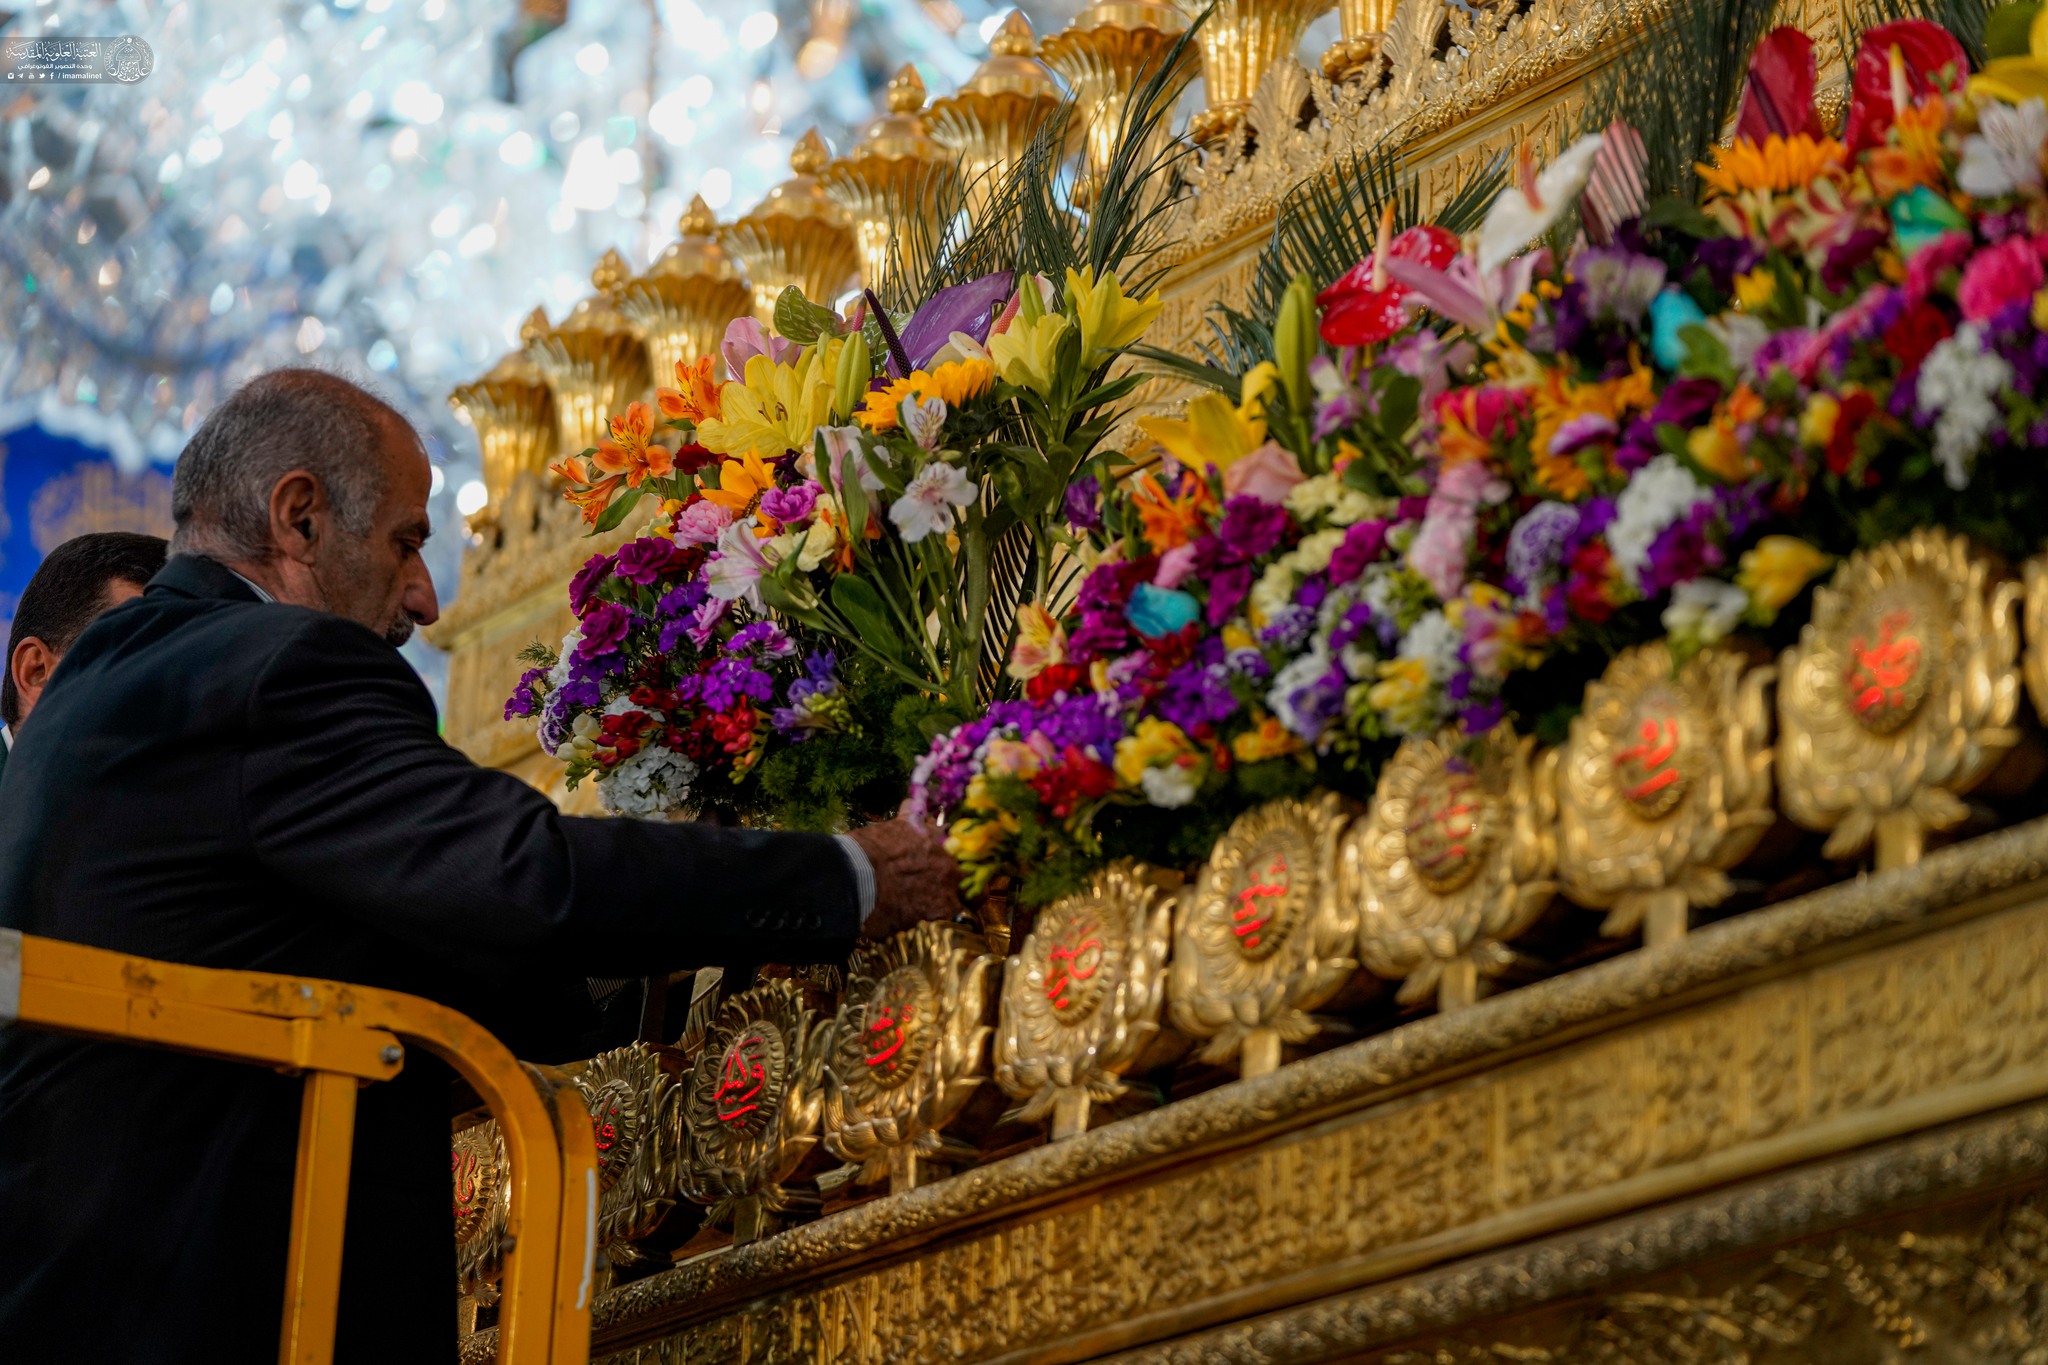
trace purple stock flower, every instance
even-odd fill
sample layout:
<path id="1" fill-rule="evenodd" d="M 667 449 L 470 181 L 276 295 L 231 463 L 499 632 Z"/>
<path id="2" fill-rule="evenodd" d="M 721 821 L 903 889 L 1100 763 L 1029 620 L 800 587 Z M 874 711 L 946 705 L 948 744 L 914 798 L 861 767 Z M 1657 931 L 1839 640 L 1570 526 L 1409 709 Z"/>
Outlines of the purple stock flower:
<path id="1" fill-rule="evenodd" d="M 1332 553 L 1328 574 L 1330 583 L 1343 584 L 1353 582 L 1370 563 L 1378 559 L 1384 547 L 1388 524 L 1379 520 L 1362 520 L 1347 529 L 1343 540 Z"/>
<path id="2" fill-rule="evenodd" d="M 687 689 L 695 692 L 697 699 L 712 710 L 729 711 L 743 698 L 764 703 L 773 697 L 773 682 L 769 675 L 744 659 L 725 657 L 714 660 L 703 672 L 678 687 L 679 697 Z"/>
<path id="3" fill-rule="evenodd" d="M 569 589 L 569 599 L 572 612 L 580 617 L 591 597 L 614 566 L 615 557 L 608 553 L 591 556 L 572 578 Z"/>
<path id="4" fill-rule="evenodd" d="M 503 719 L 510 721 L 517 717 L 530 717 L 535 712 L 534 684 L 545 676 L 549 670 L 543 666 L 525 670 L 504 706 Z"/>
<path id="5" fill-rule="evenodd" d="M 1516 522 L 1510 531 L 1506 553 L 1506 566 L 1509 575 L 1520 582 L 1524 590 L 1547 581 L 1551 573 L 1562 561 L 1567 543 L 1578 528 L 1581 518 L 1578 508 L 1561 502 L 1547 501 L 1535 505 Z"/>
<path id="6" fill-rule="evenodd" d="M 797 650 L 783 629 L 773 621 L 757 621 L 747 625 L 734 634 L 726 647 L 735 654 L 758 646 L 766 658 L 785 658 L 794 654 Z"/>
<path id="7" fill-rule="evenodd" d="M 1216 535 L 1233 559 L 1243 562 L 1270 552 L 1279 542 L 1286 528 L 1287 516 L 1284 507 L 1247 496 L 1237 496 L 1227 502 Z"/>

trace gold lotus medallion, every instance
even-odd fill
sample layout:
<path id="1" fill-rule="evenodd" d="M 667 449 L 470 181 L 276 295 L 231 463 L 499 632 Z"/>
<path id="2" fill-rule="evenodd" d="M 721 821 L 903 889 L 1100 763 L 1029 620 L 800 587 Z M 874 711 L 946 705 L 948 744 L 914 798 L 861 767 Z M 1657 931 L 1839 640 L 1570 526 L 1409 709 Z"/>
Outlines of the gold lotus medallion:
<path id="1" fill-rule="evenodd" d="M 1337 899 L 1359 907 L 1358 957 L 1376 975 L 1404 981 L 1398 999 L 1412 1003 L 1435 991 L 1443 1009 L 1472 1002 L 1480 975 L 1496 972 L 1511 959 L 1504 945 L 1529 927 L 1554 896 L 1555 800 L 1531 759 L 1532 744 L 1504 723 L 1476 741 L 1449 732 L 1439 739 L 1409 738 L 1384 768 L 1372 809 L 1343 839 L 1336 866 Z"/>
<path id="2" fill-rule="evenodd" d="M 736 1243 L 747 1243 L 776 1229 L 783 1213 L 816 1205 L 815 1194 L 786 1187 L 817 1144 L 823 1097 L 823 1064 L 831 1029 L 805 1001 L 799 984 L 789 979 L 768 980 L 723 1002 L 710 1026 L 692 1073 L 682 1113 L 688 1143 L 680 1189 L 691 1201 L 709 1206 L 708 1222 L 731 1222 Z"/>
<path id="3" fill-rule="evenodd" d="M 450 1149 L 459 1295 L 471 1296 L 485 1295 L 502 1271 L 502 1244 L 509 1214 L 509 1187 L 507 1158 L 502 1132 L 494 1119 L 456 1132 Z"/>
<path id="4" fill-rule="evenodd" d="M 1772 821 L 1768 708 L 1764 697 L 1776 670 L 1750 667 L 1740 655 L 1721 649 L 1703 650 L 1676 672 L 1667 645 L 1657 642 L 1625 651 L 1589 689 L 1558 760 L 1559 878 L 1568 896 L 1581 905 L 1610 912 L 1601 932 L 1622 937 L 1642 927 L 1646 942 L 1664 942 L 1684 935 L 1691 907 L 1717 904 L 1731 892 L 1725 871 L 1749 854 Z"/>
<path id="5" fill-rule="evenodd" d="M 1351 945 L 1356 927 L 1356 911 L 1332 893 L 1331 868 L 1337 841 L 1352 816 L 1339 797 L 1328 796 L 1316 801 L 1276 801 L 1240 817 L 1218 843 L 1195 885 L 1183 895 L 1175 937 L 1172 1014 L 1176 1027 L 1189 1037 L 1206 1040 L 1201 1058 L 1214 1063 L 1237 1059 L 1241 1075 L 1258 1075 L 1278 1067 L 1281 1044 L 1305 1042 L 1318 1031 L 1308 1012 L 1329 1000 L 1357 971 Z"/>
<path id="6" fill-rule="evenodd" d="M 1921 529 L 1908 538 L 1854 554 L 1815 595 L 1813 618 L 1781 662 L 1779 777 L 1785 813 L 1802 826 L 1829 834 L 1824 856 L 1850 858 L 1875 842 L 1880 869 L 1918 861 L 1927 833 L 1953 827 L 1968 815 L 1961 796 L 1989 776 L 2020 738 L 2013 726 L 2020 688 L 2016 609 L 2022 589 L 1961 536 Z"/>
<path id="7" fill-rule="evenodd" d="M 1126 1091 L 1121 1076 L 1134 1067 L 1158 1034 L 1165 981 L 1165 961 L 1171 938 L 1172 900 L 1133 865 L 1121 864 L 1098 874 L 1086 891 L 1065 898 L 1041 912 L 1004 976 L 995 1064 L 995 1077 L 1007 1093 L 1025 1102 L 1019 1117 L 1034 1122 L 1051 1113 L 1055 1140 L 1086 1132 L 1090 1103 L 1115 1099 Z"/>
<path id="8" fill-rule="evenodd" d="M 962 1154 L 941 1135 L 986 1077 L 990 972 L 1000 964 L 977 934 L 954 924 L 925 923 L 885 941 L 863 943 L 853 953 L 825 1067 L 825 1145 L 836 1155 L 859 1166 L 863 1182 L 889 1177 L 894 1192 L 915 1187 L 932 1158 Z"/>

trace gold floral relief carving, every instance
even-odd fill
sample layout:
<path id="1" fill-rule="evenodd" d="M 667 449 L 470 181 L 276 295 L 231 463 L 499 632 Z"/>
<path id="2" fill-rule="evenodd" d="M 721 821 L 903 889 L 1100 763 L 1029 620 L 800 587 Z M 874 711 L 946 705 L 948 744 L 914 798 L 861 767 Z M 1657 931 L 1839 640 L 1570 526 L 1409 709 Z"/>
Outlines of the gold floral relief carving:
<path id="1" fill-rule="evenodd" d="M 1584 907 L 1609 911 L 1600 933 L 1619 937 L 1643 927 L 1647 943 L 1665 942 L 1686 932 L 1688 909 L 1719 904 L 1731 891 L 1726 871 L 1750 853 L 1776 816 L 1770 804 L 1771 714 L 1764 696 L 1776 670 L 1749 667 L 1741 656 L 1719 648 L 1702 651 L 1675 670 L 1668 646 L 1658 642 L 1623 652 L 1589 688 L 1558 760 L 1559 879 L 1567 896 Z"/>
<path id="2" fill-rule="evenodd" d="M 1166 958 L 1172 939 L 1172 898 L 1135 865 L 1120 864 L 1098 874 L 1085 891 L 1067 897 L 1042 911 L 1004 974 L 995 1049 L 995 1078 L 1007 1093 L 1023 1102 L 1018 1118 L 1031 1123 L 1051 1115 L 1055 1140 L 1086 1132 L 1090 1103 L 1114 1100 L 1126 1091 L 1121 1076 L 1139 1061 L 1158 1034 L 1166 981 Z"/>
<path id="3" fill-rule="evenodd" d="M 840 1158 L 860 1165 L 863 1182 L 889 1178 L 894 1191 L 920 1184 L 920 1165 L 946 1152 L 941 1130 L 954 1118 L 986 1077 L 990 974 L 1001 960 L 985 952 L 981 937 L 954 924 L 924 923 L 886 940 L 862 943 L 852 955 L 826 1067 L 825 1145 Z"/>
<path id="4" fill-rule="evenodd" d="M 688 1143 L 680 1189 L 692 1201 L 711 1206 L 707 1221 L 733 1223 L 735 1242 L 744 1244 L 776 1229 L 781 1214 L 816 1203 L 784 1187 L 818 1142 L 824 1090 L 824 1059 L 832 1040 L 831 1022 L 806 1005 L 797 982 L 775 978 L 726 999 L 709 1027 L 690 1078 L 682 1114 Z"/>
<path id="5" fill-rule="evenodd" d="M 1478 977 L 1500 971 L 1512 959 L 1504 945 L 1531 925 L 1555 894 L 1556 804 L 1549 766 L 1535 764 L 1532 743 L 1503 723 L 1475 742 L 1449 732 L 1436 739 L 1411 737 L 1383 769 L 1372 811 L 1345 836 L 1337 864 L 1338 897 L 1360 906 L 1359 956 L 1379 976 L 1404 980 L 1399 999 L 1411 1003 L 1437 991 L 1440 1006 L 1468 1005 L 1476 996 Z"/>
<path id="6" fill-rule="evenodd" d="M 1279 1066 L 1281 1044 L 1306 1042 L 1318 1029 L 1308 1012 L 1328 1001 L 1358 970 L 1353 945 L 1358 919 L 1355 903 L 1338 893 L 1333 873 L 1337 844 L 1352 816 L 1341 797 L 1327 795 L 1314 801 L 1274 801 L 1240 817 L 1214 846 L 1209 861 L 1181 897 L 1175 932 L 1170 992 L 1172 1022 L 1187 1037 L 1205 1040 L 1202 1059 L 1218 1063 L 1236 1060 L 1243 1076 L 1263 1074 Z"/>
<path id="7" fill-rule="evenodd" d="M 2020 690 L 2017 614 L 2021 588 L 1960 536 L 1924 529 L 1904 539 L 1854 554 L 1815 595 L 1812 620 L 1780 662 L 1779 798 L 1787 816 L 1808 828 L 1829 833 L 1824 856 L 1851 858 L 1875 841 L 1880 869 L 1918 861 L 1927 833 L 1954 827 L 1969 813 L 1960 797 L 1988 776 L 2021 737 L 2014 727 Z"/>
<path id="8" fill-rule="evenodd" d="M 451 1152 L 458 1294 L 471 1297 L 498 1280 L 502 1267 L 502 1245 L 509 1214 L 508 1162 L 502 1133 L 494 1119 L 460 1130 L 453 1138 Z"/>
<path id="9" fill-rule="evenodd" d="M 2023 659 L 2024 679 L 2039 718 L 2048 722 L 2048 552 L 2029 559 L 2023 567 L 2025 652 Z"/>
<path id="10" fill-rule="evenodd" d="M 684 1093 L 678 1078 L 679 1058 L 642 1042 L 592 1058 L 573 1079 L 591 1113 L 598 1168 L 598 1241 L 614 1264 L 632 1264 L 641 1258 L 631 1241 L 650 1234 L 675 1203 L 682 1176 L 682 1125 L 679 1117 Z"/>

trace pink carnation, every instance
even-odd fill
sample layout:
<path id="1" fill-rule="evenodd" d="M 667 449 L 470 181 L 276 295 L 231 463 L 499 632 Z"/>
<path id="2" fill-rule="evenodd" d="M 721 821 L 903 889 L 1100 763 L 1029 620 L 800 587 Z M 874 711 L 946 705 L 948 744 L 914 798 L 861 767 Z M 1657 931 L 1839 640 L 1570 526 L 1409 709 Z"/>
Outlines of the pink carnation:
<path id="1" fill-rule="evenodd" d="M 1480 504 L 1497 502 L 1509 492 L 1506 485 L 1494 477 L 1482 461 L 1467 461 L 1444 470 L 1436 490 L 1429 498 L 1426 512 L 1408 551 L 1408 566 L 1446 603 L 1455 598 L 1465 581 L 1468 557 Z"/>
<path id="2" fill-rule="evenodd" d="M 1965 267 L 1957 295 L 1964 318 L 1971 321 L 1987 321 L 2011 303 L 2030 299 L 2043 283 L 2044 273 L 2040 257 L 2031 241 L 2016 235 L 1995 246 L 1979 250 Z"/>
<path id="3" fill-rule="evenodd" d="M 676 543 L 687 545 L 708 545 L 716 542 L 724 528 L 733 520 L 733 513 L 725 506 L 707 499 L 698 501 L 684 508 L 676 517 Z"/>

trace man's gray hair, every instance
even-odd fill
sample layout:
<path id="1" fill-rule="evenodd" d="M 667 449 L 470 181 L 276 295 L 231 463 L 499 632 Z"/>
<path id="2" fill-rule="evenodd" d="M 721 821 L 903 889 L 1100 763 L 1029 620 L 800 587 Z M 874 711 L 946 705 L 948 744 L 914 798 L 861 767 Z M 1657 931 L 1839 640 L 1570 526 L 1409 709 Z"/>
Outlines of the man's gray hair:
<path id="1" fill-rule="evenodd" d="M 196 431 L 174 466 L 171 553 L 202 553 L 233 560 L 262 559 L 271 554 L 270 497 L 278 481 L 293 470 L 307 470 L 321 483 L 342 531 L 355 537 L 369 534 L 382 490 L 379 421 L 405 421 L 390 405 L 350 381 L 319 370 L 296 368 L 272 371 L 251 380 L 213 411 Z"/>

